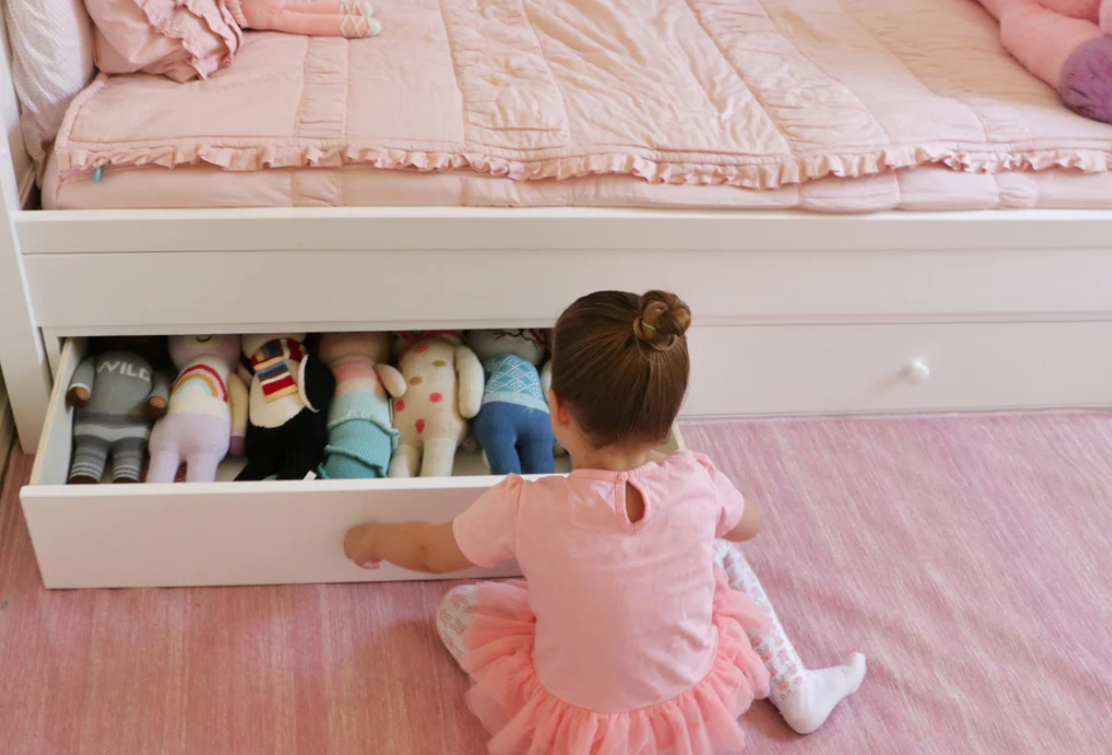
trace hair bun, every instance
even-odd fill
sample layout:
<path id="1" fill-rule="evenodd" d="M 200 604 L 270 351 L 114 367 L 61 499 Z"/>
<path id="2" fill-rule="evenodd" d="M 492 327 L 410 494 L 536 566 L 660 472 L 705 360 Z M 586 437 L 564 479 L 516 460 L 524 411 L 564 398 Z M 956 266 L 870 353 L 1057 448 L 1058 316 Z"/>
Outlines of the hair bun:
<path id="1" fill-rule="evenodd" d="M 640 315 L 633 325 L 634 331 L 640 341 L 655 349 L 665 349 L 674 345 L 679 339 L 683 338 L 690 324 L 691 312 L 687 304 L 674 294 L 654 289 L 642 295 L 639 302 Z"/>

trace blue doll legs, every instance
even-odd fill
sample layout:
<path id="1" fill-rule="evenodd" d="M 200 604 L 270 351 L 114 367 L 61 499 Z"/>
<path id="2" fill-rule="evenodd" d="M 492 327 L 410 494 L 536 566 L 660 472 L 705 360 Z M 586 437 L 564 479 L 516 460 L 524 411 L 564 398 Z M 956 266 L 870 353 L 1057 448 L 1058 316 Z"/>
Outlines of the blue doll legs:
<path id="1" fill-rule="evenodd" d="M 550 474 L 554 472 L 554 450 L 555 440 L 548 412 L 507 402 L 492 402 L 483 405 L 475 421 L 474 427 L 475 435 L 486 454 L 492 474 Z"/>

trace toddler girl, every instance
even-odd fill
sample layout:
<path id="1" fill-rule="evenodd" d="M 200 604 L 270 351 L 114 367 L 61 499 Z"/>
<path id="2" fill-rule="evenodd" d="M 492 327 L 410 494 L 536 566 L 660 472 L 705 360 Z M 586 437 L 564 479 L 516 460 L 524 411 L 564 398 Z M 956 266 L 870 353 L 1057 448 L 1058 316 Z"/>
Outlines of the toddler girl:
<path id="1" fill-rule="evenodd" d="M 730 589 L 721 563 L 728 555 L 737 572 L 739 561 L 715 540 L 745 541 L 758 533 L 760 514 L 704 456 L 685 450 L 659 460 L 652 450 L 667 438 L 687 388 L 689 363 L 685 334 L 690 320 L 689 308 L 673 294 L 655 291 L 642 295 L 603 291 L 581 298 L 563 313 L 555 327 L 550 408 L 555 436 L 572 456 L 575 469 L 569 477 L 551 476 L 529 483 L 511 474 L 452 522 L 367 525 L 350 530 L 345 540 L 345 553 L 358 564 L 374 569 L 382 559 L 407 569 L 444 573 L 516 558 L 527 582 L 488 582 L 453 589 L 438 613 L 438 627 L 447 647 L 473 680 L 466 702 L 491 734 L 490 752 L 570 755 L 674 752 L 707 754 L 742 749 L 745 740 L 738 719 L 754 699 L 770 694 L 770 674 L 757 651 L 770 617 L 741 591 Z M 798 664 L 786 681 L 808 673 Z M 838 699 L 857 687 L 851 678 Z"/>

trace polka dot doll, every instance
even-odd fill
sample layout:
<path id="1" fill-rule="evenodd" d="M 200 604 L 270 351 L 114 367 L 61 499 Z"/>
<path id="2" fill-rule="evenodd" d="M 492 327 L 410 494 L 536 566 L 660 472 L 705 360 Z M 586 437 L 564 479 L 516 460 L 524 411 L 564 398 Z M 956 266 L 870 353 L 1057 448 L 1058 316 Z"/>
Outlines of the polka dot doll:
<path id="1" fill-rule="evenodd" d="M 482 366 L 475 354 L 464 343 L 463 334 L 458 331 L 410 331 L 398 333 L 394 341 L 398 367 L 406 383 L 406 394 L 394 401 L 394 424 L 399 434 L 398 445 L 390 464 L 389 477 L 414 477 L 420 470 L 420 477 L 451 476 L 456 451 L 466 435 L 468 420 L 475 417 L 481 405 L 484 383 Z"/>

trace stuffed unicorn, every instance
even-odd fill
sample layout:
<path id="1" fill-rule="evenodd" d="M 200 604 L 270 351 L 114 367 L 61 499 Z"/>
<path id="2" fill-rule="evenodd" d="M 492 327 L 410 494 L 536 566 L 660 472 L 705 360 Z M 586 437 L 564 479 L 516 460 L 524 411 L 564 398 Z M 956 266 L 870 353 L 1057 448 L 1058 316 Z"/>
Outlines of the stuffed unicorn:
<path id="1" fill-rule="evenodd" d="M 229 452 L 237 456 L 243 453 L 248 407 L 247 388 L 235 371 L 240 355 L 241 340 L 239 335 L 198 335 L 194 336 L 172 336 L 169 341 L 171 358 L 179 372 L 170 392 L 168 414 L 159 420 L 151 433 L 149 446 L 151 459 L 146 481 L 152 483 L 173 482 L 181 462 L 186 461 L 186 482 L 211 482 L 215 480 L 218 466 Z"/>
<path id="2" fill-rule="evenodd" d="M 1101 122 L 1112 123 L 1112 0 L 980 0 L 987 10 L 999 20 L 1004 47 L 1036 76 L 1057 89 L 1065 105 L 1077 113 Z"/>
<path id="3" fill-rule="evenodd" d="M 373 9 L 370 3 L 363 0 L 323 0 L 319 2 L 305 2 L 287 3 L 283 0 L 228 0 L 226 7 L 240 27 L 262 31 L 267 30 L 310 36 L 364 38 L 377 36 L 383 30 L 380 22 L 373 17 Z"/>

